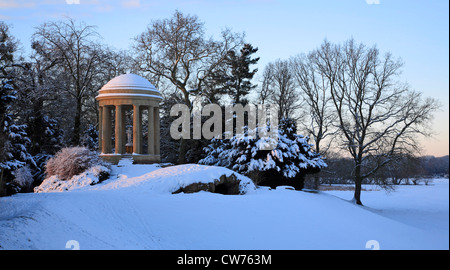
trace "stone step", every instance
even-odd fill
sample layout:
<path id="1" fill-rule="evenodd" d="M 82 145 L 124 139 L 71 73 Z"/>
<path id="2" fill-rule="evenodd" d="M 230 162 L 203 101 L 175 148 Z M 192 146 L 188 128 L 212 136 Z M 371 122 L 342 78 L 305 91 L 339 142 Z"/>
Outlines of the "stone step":
<path id="1" fill-rule="evenodd" d="M 130 154 L 130 156 L 125 156 L 124 154 L 124 158 L 123 156 L 118 163 L 119 168 L 120 167 L 123 166 L 132 165 L 133 163 L 133 159 Z"/>

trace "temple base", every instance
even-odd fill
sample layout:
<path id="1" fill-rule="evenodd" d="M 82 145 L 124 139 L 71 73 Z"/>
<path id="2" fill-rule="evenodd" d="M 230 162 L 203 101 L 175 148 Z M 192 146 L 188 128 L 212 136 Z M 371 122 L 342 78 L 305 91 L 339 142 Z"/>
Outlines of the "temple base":
<path id="1" fill-rule="evenodd" d="M 161 162 L 160 155 L 137 154 L 100 154 L 99 156 L 104 160 L 114 165 L 117 165 L 122 158 L 132 158 L 133 160 L 133 164 L 146 164 L 159 163 Z"/>

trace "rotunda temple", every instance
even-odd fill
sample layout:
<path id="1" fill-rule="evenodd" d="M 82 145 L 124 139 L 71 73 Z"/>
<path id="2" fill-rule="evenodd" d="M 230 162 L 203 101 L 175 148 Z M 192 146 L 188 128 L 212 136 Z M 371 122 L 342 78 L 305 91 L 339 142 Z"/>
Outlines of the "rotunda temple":
<path id="1" fill-rule="evenodd" d="M 159 107 L 162 97 L 160 93 L 149 81 L 142 77 L 134 74 L 124 74 L 112 79 L 100 89 L 99 94 L 96 98 L 99 106 L 99 148 L 101 152 L 100 156 L 104 159 L 116 165 L 122 157 L 129 157 L 133 158 L 134 163 L 151 163 L 160 162 L 160 128 Z"/>

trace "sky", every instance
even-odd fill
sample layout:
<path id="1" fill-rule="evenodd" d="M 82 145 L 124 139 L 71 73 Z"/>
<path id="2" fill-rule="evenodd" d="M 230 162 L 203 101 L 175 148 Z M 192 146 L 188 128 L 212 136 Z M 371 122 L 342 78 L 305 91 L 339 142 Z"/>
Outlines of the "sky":
<path id="1" fill-rule="evenodd" d="M 30 54 L 30 39 L 36 27 L 45 22 L 59 20 L 69 17 L 96 26 L 103 42 L 117 49 L 129 49 L 135 37 L 144 31 L 151 21 L 170 17 L 176 9 L 186 14 L 197 15 L 205 24 L 207 36 L 219 37 L 220 31 L 228 27 L 235 32 L 245 33 L 245 40 L 259 49 L 257 54 L 260 58 L 257 68 L 262 71 L 267 63 L 280 59 L 286 59 L 301 53 L 306 53 L 318 47 L 325 39 L 334 43 L 341 43 L 351 38 L 358 42 L 369 46 L 376 45 L 382 53 L 389 52 L 403 60 L 401 80 L 408 83 L 413 89 L 423 92 L 424 96 L 438 99 L 441 103 L 441 110 L 436 113 L 433 125 L 434 137 L 421 139 L 424 155 L 444 156 L 449 154 L 449 2 L 444 0 L 290 0 L 114 0 L 0 0 L 0 20 L 5 21 L 10 27 L 10 31 L 21 43 L 24 55 Z"/>

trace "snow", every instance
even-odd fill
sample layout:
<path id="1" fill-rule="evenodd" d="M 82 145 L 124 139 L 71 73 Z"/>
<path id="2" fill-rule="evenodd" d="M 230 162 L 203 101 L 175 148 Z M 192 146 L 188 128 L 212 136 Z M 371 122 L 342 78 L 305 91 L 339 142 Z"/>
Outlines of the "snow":
<path id="1" fill-rule="evenodd" d="M 449 179 L 434 179 L 431 184 L 425 185 L 402 185 L 396 186 L 394 192 L 386 192 L 376 187 L 369 187 L 366 189 L 371 191 L 363 192 L 362 199 L 364 204 L 368 206 L 368 210 L 380 215 L 420 229 L 426 230 L 442 237 L 446 239 L 448 247 L 449 235 Z M 353 191 L 334 190 L 325 192 L 346 200 L 351 200 L 353 197 Z"/>
<path id="2" fill-rule="evenodd" d="M 448 215 L 449 187 L 448 180 L 435 180 L 431 186 L 402 186 L 395 192 L 387 194 L 383 191 L 363 191 L 362 198 L 366 206 L 359 206 L 349 202 L 349 192 L 335 191 L 314 193 L 294 190 L 286 187 L 254 189 L 250 183 L 242 189 L 248 191 L 243 195 L 225 195 L 203 192 L 188 194 L 170 194 L 175 188 L 197 181 L 207 182 L 222 174 L 232 172 L 224 168 L 189 164 L 162 168 L 158 165 L 133 165 L 125 160 L 112 168 L 112 178 L 92 186 L 88 185 L 64 192 L 18 194 L 0 199 L 0 249 L 65 249 L 67 241 L 76 240 L 81 249 L 325 249 L 366 249 L 367 241 L 376 240 L 382 249 L 448 249 Z M 239 176 L 244 182 L 246 177 Z"/>
<path id="3" fill-rule="evenodd" d="M 162 99 L 159 91 L 146 79 L 138 75 L 129 73 L 130 74 L 123 74 L 112 79 L 100 89 L 99 94 L 96 98 L 115 97 L 150 97 L 158 99 Z"/>
<path id="4" fill-rule="evenodd" d="M 293 131 L 295 126 L 289 119 L 281 119 L 283 128 L 277 128 L 277 142 L 272 138 L 256 138 L 242 134 L 237 134 L 228 141 L 216 140 L 212 140 L 211 144 L 204 148 L 207 156 L 199 161 L 200 164 L 224 166 L 232 169 L 243 174 L 247 174 L 253 171 L 267 171 L 273 169 L 277 170 L 283 176 L 287 178 L 294 178 L 298 174 L 309 170 L 324 168 L 328 166 L 319 154 L 312 152 L 312 145 L 308 144 L 308 139 L 299 134 L 287 134 L 287 131 Z M 271 147 L 269 152 L 267 146 L 273 144 L 276 148 Z M 262 131 L 260 127 L 258 133 Z M 253 133 L 257 133 L 255 128 Z"/>
<path id="5" fill-rule="evenodd" d="M 169 194 L 176 191 L 180 188 L 185 187 L 191 184 L 200 182 L 203 183 L 212 183 L 223 175 L 229 176 L 234 173 L 240 181 L 240 189 L 241 193 L 248 193 L 254 191 L 256 188 L 252 181 L 247 177 L 238 174 L 233 171 L 226 168 L 220 167 L 192 164 L 173 166 L 162 168 L 157 165 L 130 165 L 138 168 L 130 175 L 125 167 L 115 180 L 109 181 L 103 185 L 97 186 L 92 189 L 99 190 L 103 190 L 120 189 L 128 187 L 132 187 L 141 192 L 146 191 L 154 193 Z"/>
<path id="6" fill-rule="evenodd" d="M 157 95 L 147 94 L 143 94 L 125 93 L 107 93 L 105 94 L 101 94 L 97 95 L 97 98 L 104 97 L 140 97 L 150 97 L 163 100 L 162 99 L 162 97 Z"/>
<path id="7" fill-rule="evenodd" d="M 159 93 L 159 92 L 153 84 L 152 84 L 146 79 L 138 75 L 130 73 L 126 74 L 123 74 L 116 77 L 112 79 L 106 84 L 103 86 L 101 90 L 105 90 L 126 89 L 135 89 L 150 90 Z"/>
<path id="8" fill-rule="evenodd" d="M 102 172 L 109 173 L 110 171 L 109 169 L 101 165 L 97 165 L 90 168 L 84 172 L 78 175 L 76 175 L 67 180 L 62 180 L 56 175 L 51 176 L 47 178 L 42 182 L 40 186 L 34 188 L 34 192 L 38 193 L 43 192 L 59 192 L 79 189 L 83 187 L 93 185 L 99 182 L 99 177 Z"/>

